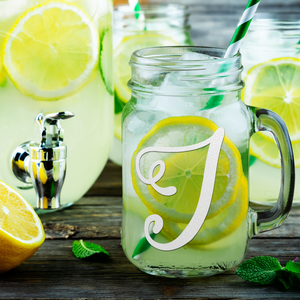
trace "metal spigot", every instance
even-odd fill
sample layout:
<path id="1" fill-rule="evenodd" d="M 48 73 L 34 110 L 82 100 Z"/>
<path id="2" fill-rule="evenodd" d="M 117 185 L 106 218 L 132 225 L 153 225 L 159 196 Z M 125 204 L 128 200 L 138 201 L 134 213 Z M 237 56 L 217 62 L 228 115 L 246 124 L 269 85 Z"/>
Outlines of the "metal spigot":
<path id="1" fill-rule="evenodd" d="M 67 148 L 63 143 L 63 134 L 64 132 L 60 124 L 60 120 L 65 120 L 74 116 L 74 114 L 70 112 L 59 112 L 57 113 L 47 114 L 46 116 L 42 113 L 36 116 L 35 120 L 40 128 L 41 138 L 40 144 L 33 141 L 23 143 L 14 150 L 12 157 L 12 169 L 16 177 L 24 183 L 32 183 L 36 191 L 37 197 L 37 209 L 56 209 L 60 207 L 60 194 L 64 182 L 66 171 L 66 166 Z"/>

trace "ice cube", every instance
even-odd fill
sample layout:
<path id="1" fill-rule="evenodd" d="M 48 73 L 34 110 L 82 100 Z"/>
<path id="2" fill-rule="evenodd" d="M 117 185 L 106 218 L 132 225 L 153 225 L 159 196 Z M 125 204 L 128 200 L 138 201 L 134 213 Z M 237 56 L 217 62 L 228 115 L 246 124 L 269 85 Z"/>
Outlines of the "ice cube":
<path id="1" fill-rule="evenodd" d="M 208 55 L 200 53 L 194 52 L 189 52 L 191 51 L 184 53 L 180 58 L 180 60 L 185 60 L 190 61 L 188 60 L 200 61 L 209 60 L 214 59 L 214 58 Z"/>
<path id="2" fill-rule="evenodd" d="M 250 122 L 249 117 L 246 111 L 245 105 L 240 101 L 235 101 L 227 105 L 221 105 L 216 108 L 211 112 L 209 117 L 211 121 L 217 124 L 217 126 L 221 127 L 225 129 L 225 133 L 229 138 L 237 147 L 241 148 L 246 145 L 245 142 L 249 135 L 249 124 Z"/>

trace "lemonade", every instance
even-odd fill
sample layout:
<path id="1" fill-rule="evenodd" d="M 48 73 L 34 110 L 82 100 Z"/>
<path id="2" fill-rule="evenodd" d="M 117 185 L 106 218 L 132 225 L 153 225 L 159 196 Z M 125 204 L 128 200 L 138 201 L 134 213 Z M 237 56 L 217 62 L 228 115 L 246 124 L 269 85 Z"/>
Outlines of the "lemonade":
<path id="1" fill-rule="evenodd" d="M 129 62 L 131 54 L 136 50 L 149 47 L 179 45 L 193 45 L 189 33 L 190 27 L 188 23 L 189 12 L 186 6 L 174 4 L 160 5 L 141 5 L 141 11 L 133 12 L 131 7 L 127 5 L 121 5 L 116 7 L 114 13 L 114 32 L 113 36 L 114 58 L 114 76 L 115 98 L 115 135 L 110 157 L 114 162 L 120 165 L 122 164 L 121 137 L 121 116 L 124 105 L 129 101 L 131 93 L 129 88 L 127 87 L 127 83 L 131 77 L 131 72 Z"/>
<path id="2" fill-rule="evenodd" d="M 242 46 L 241 51 L 243 58 L 244 70 L 243 74 L 245 85 L 242 96 L 243 101 L 247 104 L 272 110 L 281 116 L 285 122 L 290 133 L 294 154 L 296 173 L 296 181 L 294 199 L 293 205 L 299 205 L 300 201 L 300 127 L 299 119 L 300 113 L 300 86 L 299 82 L 300 74 L 300 35 L 299 16 L 295 16 L 291 14 L 269 15 L 259 15 L 253 22 L 245 39 Z M 250 197 L 253 202 L 261 204 L 273 205 L 279 195 L 281 178 L 280 161 L 280 155 L 275 142 L 270 135 L 258 133 L 253 136 L 250 143 L 251 165 L 249 174 L 251 183 L 250 188 Z"/>
<path id="3" fill-rule="evenodd" d="M 44 114 L 69 110 L 75 114 L 74 118 L 62 123 L 66 145 L 68 149 L 67 172 L 61 198 L 62 205 L 66 206 L 81 198 L 98 177 L 106 162 L 109 153 L 113 135 L 112 56 L 112 2 L 108 0 L 62 0 L 23 0 L 19 1 L 5 0 L 0 2 L 0 126 L 1 130 L 0 169 L 0 178 L 21 192 L 24 197 L 34 206 L 36 201 L 35 191 L 15 178 L 11 169 L 11 157 L 15 148 L 24 142 L 32 140 L 39 142 L 40 134 L 34 121 L 39 112 Z"/>
<path id="4" fill-rule="evenodd" d="M 136 266 L 146 273 L 160 276 L 175 277 L 191 277 L 208 276 L 223 272 L 237 265 L 243 260 L 251 237 L 259 232 L 275 228 L 285 220 L 292 203 L 294 177 L 291 144 L 279 117 L 267 110 L 261 110 L 246 106 L 240 99 L 243 83 L 241 79 L 242 66 L 240 54 L 224 59 L 224 49 L 193 47 L 160 47 L 138 50 L 131 55 L 132 78 L 128 85 L 132 91 L 131 99 L 125 106 L 122 117 L 123 135 L 123 198 L 122 245 L 127 258 Z M 249 146 L 250 136 L 259 129 L 257 124 L 261 124 L 277 136 L 279 146 L 285 157 L 283 165 L 284 172 L 282 192 L 275 210 L 256 213 L 249 206 L 248 192 Z"/>

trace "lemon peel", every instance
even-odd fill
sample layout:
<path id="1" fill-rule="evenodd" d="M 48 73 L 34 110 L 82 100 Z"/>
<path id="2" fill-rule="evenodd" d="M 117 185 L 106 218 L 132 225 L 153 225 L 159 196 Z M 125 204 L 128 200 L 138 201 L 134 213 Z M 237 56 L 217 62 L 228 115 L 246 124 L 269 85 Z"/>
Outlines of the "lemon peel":
<path id="1" fill-rule="evenodd" d="M 136 192 L 142 201 L 150 211 L 158 214 L 165 219 L 175 222 L 182 223 L 188 223 L 192 216 L 198 203 L 202 182 L 207 149 L 206 147 L 198 150 L 175 154 L 163 153 L 150 153 L 143 155 L 140 165 L 141 171 L 144 177 L 148 179 L 148 173 L 151 165 L 154 161 L 163 160 L 167 166 L 164 175 L 156 184 L 162 187 L 174 186 L 178 189 L 175 195 L 166 197 L 159 194 L 151 187 L 146 185 L 140 181 L 136 173 L 136 156 L 143 149 L 147 147 L 166 147 L 185 146 L 198 143 L 210 137 L 219 128 L 216 124 L 209 120 L 201 117 L 170 117 L 159 122 L 143 137 L 133 155 L 131 165 L 131 171 L 133 186 Z M 234 144 L 225 136 L 222 146 L 217 169 L 215 187 L 211 205 L 207 218 L 210 219 L 217 215 L 233 203 L 237 195 L 239 183 L 242 177 L 242 167 L 240 153 Z"/>

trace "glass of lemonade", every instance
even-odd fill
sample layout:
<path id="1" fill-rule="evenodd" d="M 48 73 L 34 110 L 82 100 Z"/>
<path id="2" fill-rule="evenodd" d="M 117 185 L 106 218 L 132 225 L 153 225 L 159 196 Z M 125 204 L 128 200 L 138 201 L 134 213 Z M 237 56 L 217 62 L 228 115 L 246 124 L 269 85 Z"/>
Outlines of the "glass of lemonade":
<path id="1" fill-rule="evenodd" d="M 67 172 L 60 203 L 65 206 L 81 198 L 97 178 L 107 161 L 113 137 L 113 124 L 112 65 L 112 2 L 108 0 L 46 0 L 0 0 L 0 125 L 1 129 L 0 162 L 0 179 L 17 189 L 35 207 L 36 196 L 33 188 L 29 189 L 14 177 L 10 166 L 12 153 L 22 143 L 33 140 L 40 141 L 34 119 L 40 112 L 45 114 L 63 111 L 72 111 L 76 117 L 62 123 L 65 140 L 68 150 Z"/>
<path id="2" fill-rule="evenodd" d="M 115 98 L 115 131 L 113 145 L 110 154 L 110 159 L 118 165 L 122 165 L 121 125 L 121 117 L 123 108 L 130 98 L 130 90 L 127 86 L 127 82 L 131 77 L 131 70 L 129 64 L 130 57 L 133 52 L 139 49 L 149 47 L 175 45 L 193 45 L 190 36 L 189 11 L 187 6 L 178 4 L 148 4 L 140 6 L 140 11 L 134 12 L 130 6 L 126 5 L 120 5 L 115 7 L 114 12 L 114 30 L 113 37 L 114 59 L 114 76 Z"/>
<path id="3" fill-rule="evenodd" d="M 243 85 L 241 78 L 242 67 L 240 54 L 224 59 L 225 50 L 216 48 L 188 47 L 161 47 L 138 50 L 131 56 L 132 77 L 128 84 L 133 93 L 130 100 L 125 106 L 122 117 L 123 131 L 123 200 L 122 245 L 127 258 L 136 266 L 147 273 L 166 277 L 190 277 L 207 276 L 223 272 L 239 264 L 243 259 L 247 250 L 250 238 L 260 232 L 275 228 L 285 220 L 292 203 L 294 180 L 293 156 L 289 137 L 284 122 L 272 111 L 247 106 L 241 101 L 240 96 Z M 277 138 L 283 161 L 282 192 L 278 200 L 278 204 L 274 210 L 256 212 L 249 207 L 248 190 L 249 140 L 253 132 L 268 129 Z"/>
<path id="4" fill-rule="evenodd" d="M 245 38 L 241 50 L 244 68 L 243 75 L 245 86 L 242 95 L 243 101 L 247 104 L 272 110 L 282 117 L 286 124 L 291 138 L 294 155 L 296 171 L 296 181 L 293 205 L 300 205 L 300 93 L 300 15 L 286 14 L 258 14 L 253 21 Z M 250 198 L 254 203 L 266 205 L 274 205 L 278 196 L 280 189 L 281 172 L 280 167 L 280 155 L 273 138 L 267 133 L 257 133 L 251 138 L 250 147 L 250 170 L 249 174 L 251 183 L 250 190 Z"/>

